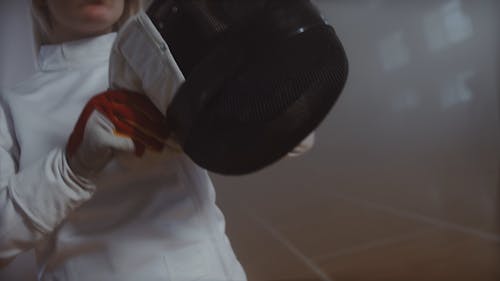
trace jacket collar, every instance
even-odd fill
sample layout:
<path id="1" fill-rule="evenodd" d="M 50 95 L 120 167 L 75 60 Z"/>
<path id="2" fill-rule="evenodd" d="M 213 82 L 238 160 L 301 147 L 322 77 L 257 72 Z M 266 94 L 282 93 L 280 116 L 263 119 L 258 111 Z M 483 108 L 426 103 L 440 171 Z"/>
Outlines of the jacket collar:
<path id="1" fill-rule="evenodd" d="M 43 45 L 40 47 L 39 60 L 39 67 L 41 71 L 50 71 L 73 68 L 87 65 L 92 65 L 109 59 L 109 57 L 112 45 L 116 36 L 115 32 L 95 37 L 74 41 L 51 45 Z"/>

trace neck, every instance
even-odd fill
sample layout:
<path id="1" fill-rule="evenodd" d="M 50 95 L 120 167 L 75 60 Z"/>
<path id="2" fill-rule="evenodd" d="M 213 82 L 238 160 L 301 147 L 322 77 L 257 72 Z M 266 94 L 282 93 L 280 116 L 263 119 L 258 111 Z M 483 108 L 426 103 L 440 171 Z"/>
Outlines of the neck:
<path id="1" fill-rule="evenodd" d="M 91 32 L 81 32 L 74 30 L 67 29 L 60 26 L 53 28 L 50 37 L 48 38 L 51 44 L 60 44 L 66 42 L 74 41 L 87 38 L 106 34 L 111 32 L 114 30 L 110 27 L 103 30 L 99 30 Z"/>

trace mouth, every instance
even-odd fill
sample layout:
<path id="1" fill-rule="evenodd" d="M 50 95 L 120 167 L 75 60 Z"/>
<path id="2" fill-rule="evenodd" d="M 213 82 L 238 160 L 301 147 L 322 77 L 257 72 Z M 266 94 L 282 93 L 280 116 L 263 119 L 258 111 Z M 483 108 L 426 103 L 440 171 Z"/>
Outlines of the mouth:
<path id="1" fill-rule="evenodd" d="M 105 0 L 83 0 L 81 4 L 81 6 L 92 5 L 101 5 L 108 4 L 106 3 L 110 1 Z"/>
<path id="2" fill-rule="evenodd" d="M 109 14 L 112 8 L 112 2 L 108 0 L 84 0 L 82 1 L 81 1 L 78 9 L 79 9 L 82 14 L 89 18 L 101 18 Z"/>

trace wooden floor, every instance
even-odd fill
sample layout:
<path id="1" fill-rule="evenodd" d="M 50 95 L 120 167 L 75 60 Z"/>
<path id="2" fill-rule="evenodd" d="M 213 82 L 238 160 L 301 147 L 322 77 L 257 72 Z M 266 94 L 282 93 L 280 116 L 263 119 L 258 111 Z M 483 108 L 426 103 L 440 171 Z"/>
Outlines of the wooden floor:
<path id="1" fill-rule="evenodd" d="M 430 190 L 409 191 L 402 187 L 387 186 L 371 189 L 364 187 L 344 189 L 338 186 L 327 188 L 328 183 L 312 182 L 295 178 L 293 182 L 288 181 L 286 174 L 273 174 L 272 178 L 277 180 L 271 189 L 265 185 L 255 186 L 256 178 L 247 179 L 215 177 L 218 188 L 218 201 L 226 217 L 228 233 L 239 258 L 246 270 L 250 281 L 310 281 L 314 280 L 329 281 L 496 281 L 500 280 L 500 238 L 498 198 L 489 198 L 488 208 L 477 200 L 478 189 L 471 189 L 469 194 L 464 194 L 464 189 L 445 186 L 438 192 L 445 195 L 436 204 L 424 194 Z M 286 169 L 272 170 L 257 176 L 265 178 L 275 172 Z M 306 173 L 305 177 L 310 181 L 314 176 Z M 488 187 L 497 191 L 499 187 Z"/>

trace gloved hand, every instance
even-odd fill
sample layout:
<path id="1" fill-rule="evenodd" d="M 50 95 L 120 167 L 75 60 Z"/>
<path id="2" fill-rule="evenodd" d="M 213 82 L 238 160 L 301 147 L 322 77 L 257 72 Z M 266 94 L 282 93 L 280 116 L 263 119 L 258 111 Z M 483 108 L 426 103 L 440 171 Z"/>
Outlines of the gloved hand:
<path id="1" fill-rule="evenodd" d="M 315 138 L 315 133 L 313 132 L 307 137 L 296 147 L 290 152 L 288 154 L 289 157 L 295 157 L 300 156 L 305 153 L 309 151 L 314 146 Z"/>
<path id="2" fill-rule="evenodd" d="M 147 97 L 141 94 L 126 91 L 110 90 L 93 97 L 84 108 L 67 143 L 66 152 L 67 161 L 73 172 L 80 176 L 89 178 L 97 174 L 111 159 L 115 151 L 135 153 L 138 157 L 142 156 L 146 149 L 161 151 L 169 134 L 165 118 L 151 102 Z"/>

